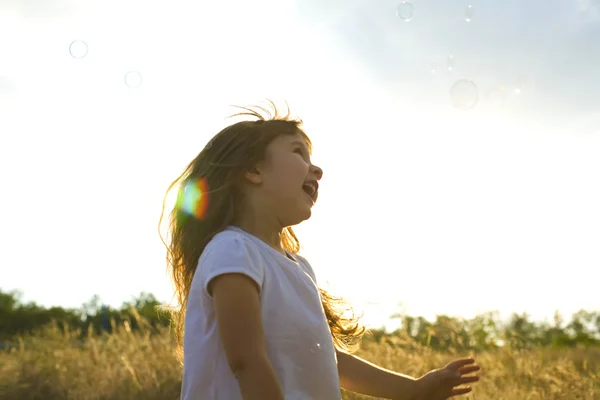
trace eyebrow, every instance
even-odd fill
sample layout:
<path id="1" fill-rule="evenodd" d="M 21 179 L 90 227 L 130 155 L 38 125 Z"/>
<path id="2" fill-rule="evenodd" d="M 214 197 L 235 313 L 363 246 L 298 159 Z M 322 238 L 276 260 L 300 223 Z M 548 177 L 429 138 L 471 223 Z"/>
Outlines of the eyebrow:
<path id="1" fill-rule="evenodd" d="M 291 144 L 292 146 L 299 145 L 301 146 L 308 156 L 310 159 L 311 153 L 311 152 L 306 143 L 307 142 L 305 142 L 298 140 L 294 140 Z"/>
<path id="2" fill-rule="evenodd" d="M 292 145 L 300 145 L 306 149 L 308 150 L 308 147 L 306 143 L 302 141 L 298 140 L 294 140 L 291 144 Z"/>

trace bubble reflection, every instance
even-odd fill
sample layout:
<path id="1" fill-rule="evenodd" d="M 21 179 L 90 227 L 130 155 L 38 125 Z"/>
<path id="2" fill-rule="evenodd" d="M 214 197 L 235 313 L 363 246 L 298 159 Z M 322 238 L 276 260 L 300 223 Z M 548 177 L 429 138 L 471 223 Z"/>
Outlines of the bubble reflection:
<path id="1" fill-rule="evenodd" d="M 88 51 L 88 47 L 86 42 L 80 40 L 76 40 L 71 43 L 69 47 L 69 52 L 73 58 L 83 58 L 87 55 Z"/>
<path id="2" fill-rule="evenodd" d="M 411 20 L 413 16 L 414 12 L 414 8 L 411 2 L 404 1 L 398 5 L 396 11 L 397 16 L 401 19 L 407 22 Z"/>
<path id="3" fill-rule="evenodd" d="M 142 77 L 140 73 L 136 71 L 130 71 L 128 72 L 127 72 L 124 79 L 127 86 L 131 88 L 136 88 L 140 86 L 142 82 Z"/>
<path id="4" fill-rule="evenodd" d="M 465 18 L 466 22 L 471 22 L 473 18 L 474 14 L 474 10 L 472 5 L 468 5 L 465 10 Z"/>
<path id="5" fill-rule="evenodd" d="M 461 79 L 454 83 L 450 90 L 450 94 L 452 102 L 453 107 L 464 110 L 468 110 L 473 108 L 477 103 L 479 99 L 478 87 L 474 82 L 469 80 Z"/>

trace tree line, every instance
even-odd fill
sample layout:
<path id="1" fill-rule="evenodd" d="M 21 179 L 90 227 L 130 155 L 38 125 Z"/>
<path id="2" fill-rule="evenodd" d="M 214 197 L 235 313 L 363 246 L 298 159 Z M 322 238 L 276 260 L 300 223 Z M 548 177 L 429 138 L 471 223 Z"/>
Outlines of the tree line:
<path id="1" fill-rule="evenodd" d="M 82 339 L 90 334 L 112 333 L 116 326 L 121 326 L 126 320 L 131 330 L 144 329 L 157 332 L 159 327 L 167 327 L 170 322 L 170 316 L 168 312 L 160 307 L 161 303 L 151 294 L 143 292 L 131 301 L 123 303 L 121 307 L 115 308 L 103 304 L 99 296 L 95 295 L 78 309 L 71 309 L 60 307 L 45 308 L 33 302 L 25 303 L 21 301 L 22 295 L 17 291 L 7 292 L 0 290 L 0 341 L 10 341 L 19 336 L 33 333 L 51 323 L 56 323 L 65 330 L 74 331 L 79 331 Z"/>
<path id="2" fill-rule="evenodd" d="M 535 322 L 526 314 L 514 314 L 507 320 L 501 321 L 497 312 L 486 312 L 469 319 L 438 315 L 433 322 L 422 317 L 397 314 L 390 316 L 400 320 L 400 328 L 392 332 L 387 332 L 383 329 L 371 329 L 364 339 L 402 347 L 425 346 L 442 351 L 452 349 L 487 350 L 502 346 L 521 349 L 537 347 L 600 347 L 600 312 L 581 310 L 572 315 L 569 322 L 557 311 L 552 322 Z M 125 323 L 133 331 L 142 330 L 152 333 L 164 332 L 164 328 L 170 325 L 170 315 L 152 294 L 143 292 L 131 301 L 123 303 L 121 307 L 113 308 L 104 304 L 97 295 L 77 309 L 67 309 L 60 307 L 45 308 L 33 302 L 23 303 L 21 293 L 16 291 L 8 292 L 0 290 L 0 342 L 9 343 L 19 336 L 30 334 L 51 323 L 73 332 L 79 332 L 81 341 L 89 334 L 110 333 Z"/>

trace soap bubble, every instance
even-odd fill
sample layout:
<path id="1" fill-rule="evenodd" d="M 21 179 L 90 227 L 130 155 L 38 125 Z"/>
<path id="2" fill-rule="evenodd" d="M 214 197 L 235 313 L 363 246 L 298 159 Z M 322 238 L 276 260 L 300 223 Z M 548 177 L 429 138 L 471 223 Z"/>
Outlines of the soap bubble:
<path id="1" fill-rule="evenodd" d="M 438 67 L 436 63 L 432 62 L 429 66 L 429 69 L 432 74 L 436 74 L 438 69 Z"/>
<path id="2" fill-rule="evenodd" d="M 414 8 L 412 4 L 406 1 L 404 1 L 398 5 L 396 11 L 397 16 L 403 20 L 408 22 L 409 21 L 410 21 L 412 17 L 414 12 Z"/>
<path id="3" fill-rule="evenodd" d="M 504 86 L 498 86 L 490 88 L 487 92 L 486 97 L 489 103 L 493 105 L 501 105 L 504 103 L 506 96 L 506 90 Z"/>
<path id="4" fill-rule="evenodd" d="M 531 83 L 529 77 L 525 76 L 519 76 L 516 81 L 514 88 L 514 94 L 516 95 L 520 95 L 531 90 Z"/>
<path id="5" fill-rule="evenodd" d="M 125 78 L 125 84 L 131 88 L 136 88 L 140 86 L 142 82 L 142 78 L 140 73 L 136 71 L 130 71 L 126 73 Z"/>
<path id="6" fill-rule="evenodd" d="M 479 99 L 478 87 L 474 82 L 465 79 L 461 79 L 454 83 L 450 90 L 450 94 L 453 106 L 460 109 L 467 110 L 471 109 L 475 106 Z"/>
<path id="7" fill-rule="evenodd" d="M 77 58 L 83 58 L 87 55 L 88 49 L 86 42 L 78 40 L 76 40 L 71 43 L 69 47 L 69 51 L 72 57 Z"/>
<path id="8" fill-rule="evenodd" d="M 447 59 L 447 68 L 449 72 L 453 71 L 455 63 L 455 59 L 453 55 L 449 55 Z"/>
<path id="9" fill-rule="evenodd" d="M 466 22 L 471 22 L 473 18 L 474 12 L 473 6 L 472 5 L 468 5 L 465 10 L 465 18 Z"/>

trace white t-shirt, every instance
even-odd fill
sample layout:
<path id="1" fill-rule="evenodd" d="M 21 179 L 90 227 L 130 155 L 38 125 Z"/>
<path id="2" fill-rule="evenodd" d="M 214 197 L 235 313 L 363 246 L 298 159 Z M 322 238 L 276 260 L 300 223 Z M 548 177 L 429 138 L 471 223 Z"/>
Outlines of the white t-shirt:
<path id="1" fill-rule="evenodd" d="M 193 278 L 187 305 L 184 332 L 184 367 L 181 400 L 242 400 L 239 385 L 229 366 L 217 327 L 212 300 L 207 291 L 207 285 L 212 278 L 225 273 L 242 273 L 254 280 L 260 288 L 260 305 L 268 355 L 284 393 L 285 400 L 341 400 L 341 394 L 336 355 L 331 334 L 322 305 L 313 269 L 303 257 L 292 255 L 296 262 L 281 254 L 256 237 L 236 227 L 231 226 L 216 235 L 207 245 L 200 258 L 198 268 Z"/>

